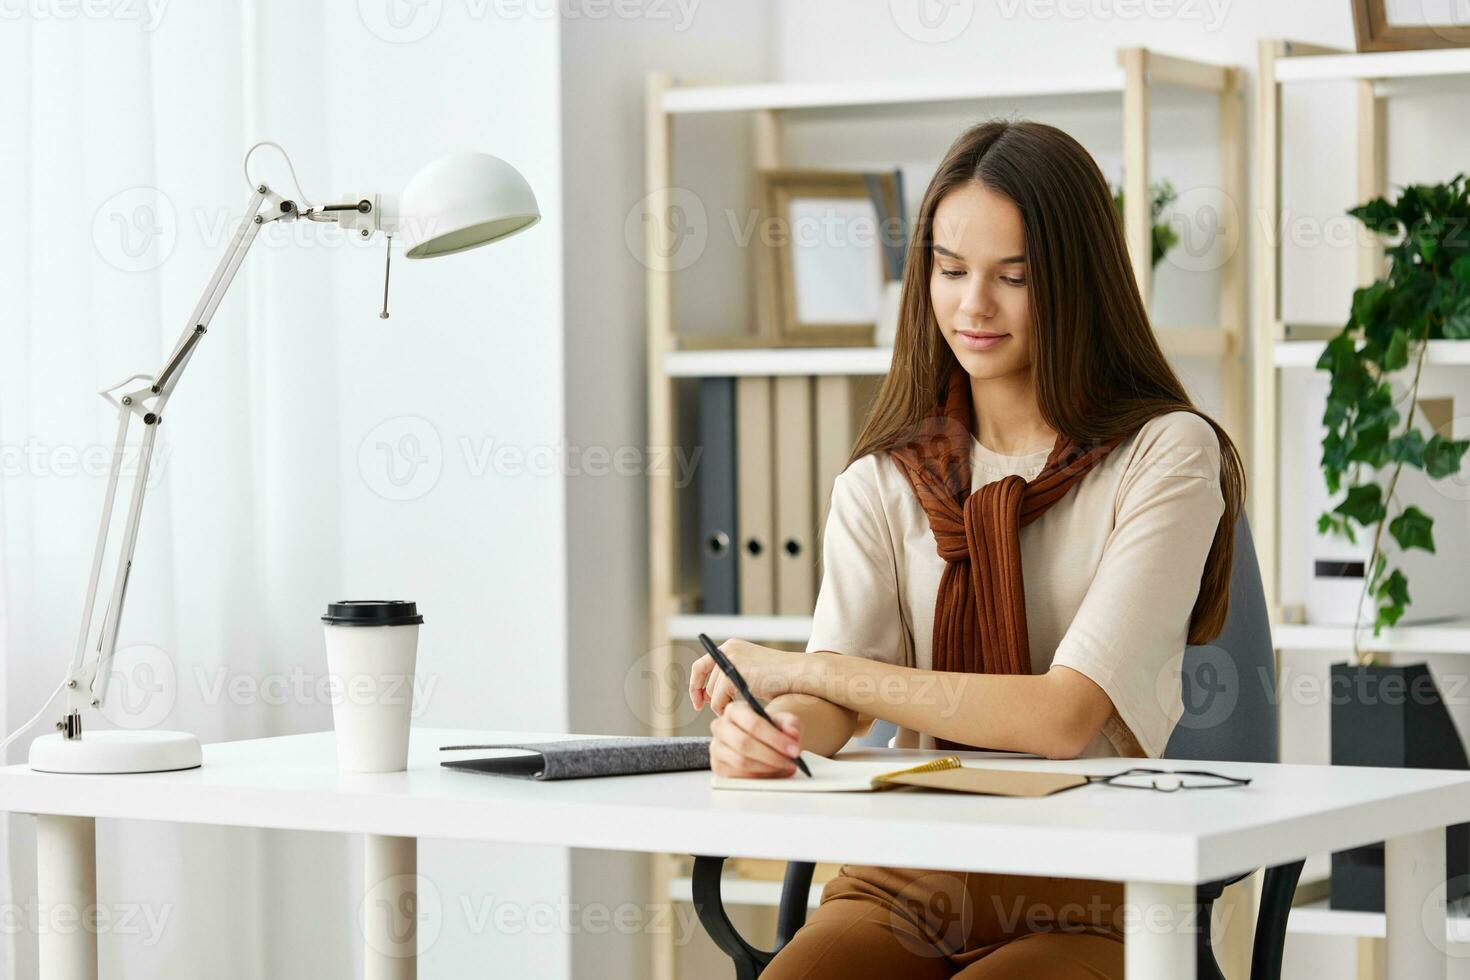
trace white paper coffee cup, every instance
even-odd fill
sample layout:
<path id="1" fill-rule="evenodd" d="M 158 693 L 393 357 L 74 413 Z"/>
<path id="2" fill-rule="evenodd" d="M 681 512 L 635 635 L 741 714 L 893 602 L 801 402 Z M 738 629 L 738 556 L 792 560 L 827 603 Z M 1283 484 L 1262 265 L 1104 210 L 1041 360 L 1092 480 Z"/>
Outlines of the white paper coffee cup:
<path id="1" fill-rule="evenodd" d="M 406 769 L 413 702 L 418 632 L 423 620 L 412 601 L 344 601 L 330 604 L 323 622 L 339 770 L 362 773 L 402 771 Z"/>

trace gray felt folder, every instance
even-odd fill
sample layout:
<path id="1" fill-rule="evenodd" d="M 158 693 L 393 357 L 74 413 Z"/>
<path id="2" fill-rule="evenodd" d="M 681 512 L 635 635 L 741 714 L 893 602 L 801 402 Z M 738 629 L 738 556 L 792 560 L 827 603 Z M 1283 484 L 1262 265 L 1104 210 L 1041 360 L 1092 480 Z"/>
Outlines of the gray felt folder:
<path id="1" fill-rule="evenodd" d="M 441 764 L 447 767 L 504 775 L 550 780 L 709 769 L 709 737 L 597 737 L 538 742 L 443 746 L 440 751 L 519 749 L 528 754 L 446 761 Z"/>

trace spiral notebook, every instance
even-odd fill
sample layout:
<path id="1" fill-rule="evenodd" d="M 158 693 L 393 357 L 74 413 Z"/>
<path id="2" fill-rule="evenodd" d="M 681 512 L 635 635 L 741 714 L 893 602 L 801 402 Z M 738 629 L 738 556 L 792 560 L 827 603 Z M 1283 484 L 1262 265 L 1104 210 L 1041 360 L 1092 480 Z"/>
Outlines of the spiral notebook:
<path id="1" fill-rule="evenodd" d="M 891 762 L 834 760 L 808 751 L 800 753 L 813 773 L 810 779 L 799 773 L 783 778 L 740 778 L 711 775 L 711 786 L 716 789 L 786 792 L 871 792 L 907 787 L 1009 797 L 1042 797 L 1087 784 L 1086 776 L 1078 774 L 1029 770 L 984 768 L 965 766 L 957 756 L 949 756 L 894 770 Z"/>

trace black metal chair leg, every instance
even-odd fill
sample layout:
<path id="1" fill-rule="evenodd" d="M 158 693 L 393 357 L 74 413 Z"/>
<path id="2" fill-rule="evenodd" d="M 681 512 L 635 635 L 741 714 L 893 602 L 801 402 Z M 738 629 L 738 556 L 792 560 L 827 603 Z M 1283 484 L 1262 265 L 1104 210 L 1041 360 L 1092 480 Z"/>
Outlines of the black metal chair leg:
<path id="1" fill-rule="evenodd" d="M 754 947 L 740 935 L 728 916 L 721 897 L 721 873 L 725 857 L 696 855 L 694 861 L 692 880 L 692 899 L 699 919 L 713 942 L 734 961 L 736 980 L 755 980 L 774 954 Z M 783 914 L 785 910 L 786 897 L 783 891 Z"/>
<path id="2" fill-rule="evenodd" d="M 787 864 L 779 910 L 775 945 L 772 955 L 782 949 L 806 921 L 811 883 L 815 868 L 815 863 L 791 861 Z"/>
<path id="3" fill-rule="evenodd" d="M 1252 955 L 1251 980 L 1280 980 L 1288 919 L 1297 885 L 1304 866 L 1303 860 L 1266 869 L 1264 877 Z"/>

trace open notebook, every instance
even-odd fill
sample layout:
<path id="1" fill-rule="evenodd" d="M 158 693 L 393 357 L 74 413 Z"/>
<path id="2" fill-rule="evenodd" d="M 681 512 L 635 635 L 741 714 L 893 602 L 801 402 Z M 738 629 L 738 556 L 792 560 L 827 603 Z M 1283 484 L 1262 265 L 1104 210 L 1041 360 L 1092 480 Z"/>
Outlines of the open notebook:
<path id="1" fill-rule="evenodd" d="M 1013 797 L 1040 797 L 1087 784 L 1086 777 L 1079 774 L 965 767 L 957 756 L 948 756 L 905 768 L 893 769 L 891 761 L 841 761 L 804 751 L 800 755 L 812 771 L 811 779 L 799 772 L 786 778 L 736 778 L 711 775 L 712 788 L 783 792 L 864 792 L 911 787 Z"/>

